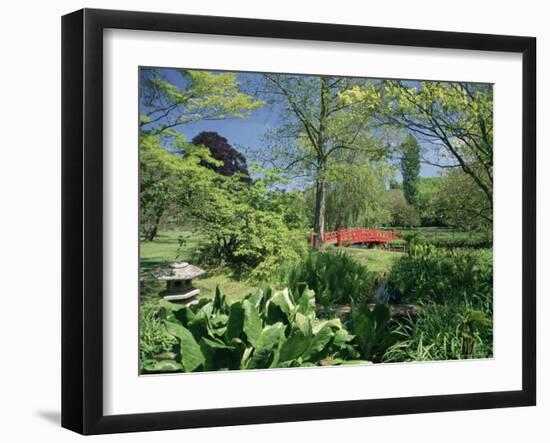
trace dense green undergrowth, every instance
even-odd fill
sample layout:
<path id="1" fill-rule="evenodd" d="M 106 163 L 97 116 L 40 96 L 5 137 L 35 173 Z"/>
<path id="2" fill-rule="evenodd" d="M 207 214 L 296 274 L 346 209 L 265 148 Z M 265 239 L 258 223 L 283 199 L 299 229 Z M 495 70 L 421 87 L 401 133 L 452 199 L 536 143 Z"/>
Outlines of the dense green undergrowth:
<path id="1" fill-rule="evenodd" d="M 184 306 L 160 300 L 154 319 L 147 313 L 150 325 L 142 329 L 142 350 L 141 373 L 176 372 L 277 368 L 367 363 L 380 356 L 390 344 L 389 309 L 386 305 L 376 305 L 372 310 L 365 302 L 353 307 L 351 318 L 344 324 L 339 318 L 325 319 L 317 318 L 315 306 L 315 293 L 306 287 L 295 297 L 290 290 L 274 291 L 264 284 L 258 291 L 230 304 L 219 290 L 212 301 L 204 300 L 196 306 Z M 151 329 L 163 331 L 160 337 L 150 333 Z M 156 346 L 145 343 L 153 336 Z"/>
<path id="2" fill-rule="evenodd" d="M 363 300 L 367 300 L 372 292 L 375 275 L 368 270 L 366 266 L 359 262 L 343 251 L 334 249 L 326 252 L 310 251 L 302 260 L 288 266 L 279 268 L 279 276 L 282 286 L 289 287 L 294 294 L 306 287 L 310 288 L 315 292 L 317 302 L 327 308 L 337 304 L 348 304 L 353 301 L 357 303 Z"/>
<path id="3" fill-rule="evenodd" d="M 393 302 L 404 303 L 414 303 L 421 306 L 421 313 L 415 318 L 408 318 L 401 322 L 393 332 L 400 336 L 398 342 L 388 349 L 383 357 L 385 361 L 445 360 L 471 358 L 486 358 L 492 356 L 493 275 L 492 264 L 492 250 L 442 250 L 429 245 L 412 245 L 409 254 L 398 261 L 389 277 L 388 288 Z"/>
<path id="4" fill-rule="evenodd" d="M 445 250 L 436 248 L 431 245 L 418 244 L 411 247 L 409 254 L 402 257 L 394 266 L 388 280 L 388 290 L 394 303 L 432 303 L 439 304 L 448 303 L 467 302 L 481 309 L 490 311 L 492 303 L 492 286 L 493 282 L 492 255 L 492 250 Z"/>

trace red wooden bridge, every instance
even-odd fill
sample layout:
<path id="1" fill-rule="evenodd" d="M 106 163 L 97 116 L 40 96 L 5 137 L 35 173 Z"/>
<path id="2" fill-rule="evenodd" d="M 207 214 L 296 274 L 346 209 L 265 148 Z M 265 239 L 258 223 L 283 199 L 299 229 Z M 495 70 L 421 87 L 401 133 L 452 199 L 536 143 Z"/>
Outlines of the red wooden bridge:
<path id="1" fill-rule="evenodd" d="M 338 246 L 343 246 L 346 244 L 355 244 L 359 243 L 379 245 L 386 245 L 389 241 L 397 239 L 401 235 L 401 231 L 384 230 L 371 228 L 346 228 L 335 231 L 323 233 L 323 244 L 335 244 Z M 311 231 L 310 238 L 310 244 L 313 245 L 315 234 Z"/>

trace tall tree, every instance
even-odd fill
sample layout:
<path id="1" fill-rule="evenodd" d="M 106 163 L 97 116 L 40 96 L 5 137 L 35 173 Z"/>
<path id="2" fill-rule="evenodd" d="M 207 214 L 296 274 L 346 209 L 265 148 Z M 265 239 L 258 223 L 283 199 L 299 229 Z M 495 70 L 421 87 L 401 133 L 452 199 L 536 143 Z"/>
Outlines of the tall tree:
<path id="1" fill-rule="evenodd" d="M 315 192 L 314 227 L 316 248 L 322 244 L 322 237 L 325 230 L 326 196 L 329 179 L 329 166 L 343 152 L 366 151 L 379 154 L 382 149 L 378 144 L 374 143 L 367 130 L 372 108 L 344 102 L 341 94 L 355 85 L 363 84 L 365 80 L 336 77 L 265 74 L 265 91 L 279 105 L 284 102 L 283 110 L 287 118 L 277 131 L 272 133 L 275 144 L 271 152 L 272 156 L 270 160 L 288 172 L 297 171 L 313 180 Z"/>
<path id="2" fill-rule="evenodd" d="M 170 151 L 180 152 L 189 161 L 182 163 L 190 167 L 177 173 L 178 177 L 196 171 L 197 163 L 214 165 L 218 160 L 188 142 L 181 130 L 185 124 L 202 120 L 216 120 L 230 118 L 245 118 L 255 109 L 261 107 L 264 103 L 241 91 L 239 81 L 234 73 L 218 73 L 177 69 L 169 69 L 141 68 L 139 73 L 140 109 L 140 181 L 141 219 L 142 233 L 147 240 L 154 240 L 163 216 L 174 198 L 174 185 L 182 180 L 174 180 L 174 165 L 181 165 L 165 155 Z"/>
<path id="3" fill-rule="evenodd" d="M 389 212 L 389 218 L 392 226 L 411 227 L 417 224 L 418 219 L 415 207 L 411 205 L 407 202 L 402 189 L 391 189 L 386 191 L 386 194 L 384 200 L 384 204 Z"/>
<path id="4" fill-rule="evenodd" d="M 419 177 L 417 189 L 418 189 L 418 195 L 417 206 L 420 222 L 424 226 L 444 226 L 445 224 L 441 210 L 441 206 L 437 203 L 440 196 L 443 183 L 445 179 L 441 177 Z M 479 195 L 480 191 L 478 188 L 477 192 Z"/>
<path id="5" fill-rule="evenodd" d="M 490 233 L 492 229 L 492 208 L 489 204 L 483 193 L 469 175 L 458 169 L 446 170 L 438 187 L 438 191 L 434 200 L 434 204 L 440 217 L 449 226 L 467 230 L 478 230 Z"/>
<path id="6" fill-rule="evenodd" d="M 493 194 L 493 90 L 492 85 L 484 84 L 423 81 L 419 82 L 388 80 L 377 84 L 370 84 L 365 87 L 357 87 L 347 93 L 345 99 L 352 103 L 362 102 L 377 109 L 377 117 L 381 124 L 395 126 L 413 133 L 420 140 L 430 145 L 436 153 L 435 158 L 427 158 L 422 161 L 446 169 L 461 169 L 478 188 L 486 201 L 485 207 L 492 208 Z M 492 213 L 486 215 L 492 219 Z"/>
<path id="7" fill-rule="evenodd" d="M 415 137 L 411 135 L 408 135 L 401 145 L 401 160 L 400 164 L 403 181 L 403 191 L 405 198 L 410 205 L 417 206 L 418 200 L 418 181 L 420 169 L 420 147 Z"/>

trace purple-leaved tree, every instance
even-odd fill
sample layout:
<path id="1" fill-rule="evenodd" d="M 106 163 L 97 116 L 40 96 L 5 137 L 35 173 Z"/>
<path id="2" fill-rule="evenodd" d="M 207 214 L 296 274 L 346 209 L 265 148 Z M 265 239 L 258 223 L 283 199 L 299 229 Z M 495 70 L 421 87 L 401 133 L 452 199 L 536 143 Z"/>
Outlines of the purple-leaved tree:
<path id="1" fill-rule="evenodd" d="M 203 131 L 192 139 L 192 144 L 206 146 L 210 151 L 213 158 L 224 163 L 221 165 L 215 165 L 204 160 L 199 163 L 203 166 L 209 168 L 224 176 L 231 176 L 235 174 L 240 174 L 243 181 L 250 183 L 251 179 L 245 157 L 228 143 L 227 139 L 216 132 Z"/>

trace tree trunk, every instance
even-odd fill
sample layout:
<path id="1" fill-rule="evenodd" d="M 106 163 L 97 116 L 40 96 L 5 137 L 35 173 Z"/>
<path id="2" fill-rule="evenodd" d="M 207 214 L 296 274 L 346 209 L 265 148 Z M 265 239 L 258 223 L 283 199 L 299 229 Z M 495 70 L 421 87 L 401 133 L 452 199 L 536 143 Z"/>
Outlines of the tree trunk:
<path id="1" fill-rule="evenodd" d="M 323 237 L 325 230 L 325 211 L 326 189 L 326 176 L 327 162 L 325 150 L 326 146 L 326 126 L 328 115 L 328 104 L 330 91 L 326 77 L 321 77 L 320 82 L 320 100 L 319 123 L 317 139 L 317 168 L 316 191 L 315 221 L 314 225 L 316 237 L 315 238 L 315 246 L 318 250 L 323 244 Z"/>
<path id="2" fill-rule="evenodd" d="M 156 214 L 154 221 L 149 229 L 147 229 L 145 233 L 145 237 L 146 241 L 153 241 L 157 235 L 158 233 L 158 229 L 163 212 L 162 210 L 161 212 Z"/>
<path id="3" fill-rule="evenodd" d="M 153 241 L 155 238 L 158 232 L 158 226 L 157 224 L 153 224 L 145 233 L 145 240 L 148 241 Z"/>
<path id="4" fill-rule="evenodd" d="M 316 190 L 315 221 L 314 232 L 315 230 L 315 248 L 319 249 L 323 243 L 323 235 L 325 231 L 325 210 L 326 188 L 326 181 L 324 171 L 320 171 L 317 173 Z"/>

